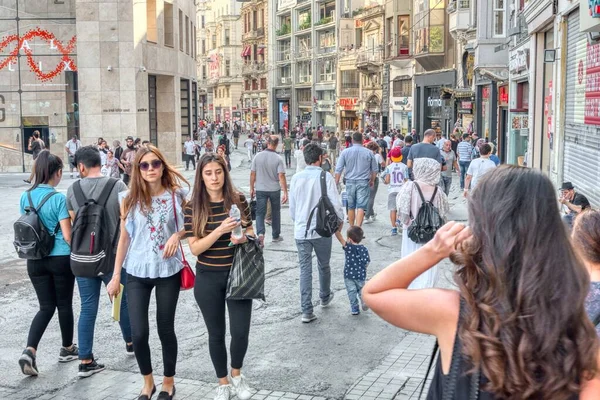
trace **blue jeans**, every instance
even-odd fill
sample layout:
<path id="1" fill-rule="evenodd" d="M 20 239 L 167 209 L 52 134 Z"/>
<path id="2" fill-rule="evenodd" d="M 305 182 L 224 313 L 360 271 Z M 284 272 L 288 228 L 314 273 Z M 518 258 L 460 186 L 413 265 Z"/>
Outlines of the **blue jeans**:
<path id="1" fill-rule="evenodd" d="M 93 359 L 93 343 L 95 324 L 98 311 L 101 287 L 101 283 L 108 284 L 112 278 L 112 274 L 106 276 L 91 278 L 76 278 L 81 300 L 81 311 L 78 322 L 79 360 L 86 360 Z M 122 297 L 120 319 L 119 323 L 123 338 L 126 343 L 132 343 L 132 338 L 128 308 L 126 290 L 125 288 Z M 126 289 L 127 275 L 125 269 L 121 269 L 121 283 Z"/>
<path id="2" fill-rule="evenodd" d="M 256 213 L 257 235 L 264 235 L 266 230 L 265 227 L 265 218 L 267 211 L 267 202 L 269 199 L 271 204 L 272 226 L 272 236 L 274 240 L 280 236 L 281 226 L 281 192 L 279 191 L 270 192 L 266 191 L 256 191 L 256 198 L 257 206 Z"/>
<path id="3" fill-rule="evenodd" d="M 314 249 L 318 263 L 320 290 L 320 299 L 324 301 L 328 300 L 332 293 L 331 288 L 331 276 L 330 261 L 332 245 L 332 238 L 323 238 L 300 240 L 296 238 L 300 270 L 300 280 L 301 308 L 303 314 L 313 314 L 312 293 L 312 254 Z"/>
<path id="4" fill-rule="evenodd" d="M 351 309 L 354 310 L 358 309 L 359 305 L 359 299 L 362 303 L 361 289 L 364 287 L 365 281 L 356 279 L 344 278 L 344 280 L 347 291 L 348 296 L 350 301 Z"/>
<path id="5" fill-rule="evenodd" d="M 351 180 L 347 179 L 346 182 L 346 188 L 348 199 L 348 209 L 362 209 L 366 211 L 368 207 L 369 199 L 371 193 L 368 180 Z"/>
<path id="6" fill-rule="evenodd" d="M 465 177 L 468 169 L 470 165 L 470 161 L 459 161 L 460 171 L 460 186 L 461 190 L 464 189 L 465 185 Z"/>

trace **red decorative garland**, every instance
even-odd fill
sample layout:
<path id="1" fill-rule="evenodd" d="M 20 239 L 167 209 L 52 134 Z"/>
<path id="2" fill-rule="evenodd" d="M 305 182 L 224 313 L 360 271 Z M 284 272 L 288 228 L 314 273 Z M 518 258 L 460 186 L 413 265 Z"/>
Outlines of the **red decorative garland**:
<path id="1" fill-rule="evenodd" d="M 23 46 L 23 42 L 38 38 L 45 41 L 49 44 L 54 40 L 54 44 L 59 52 L 63 55 L 59 64 L 52 71 L 45 73 L 40 70 L 34 59 L 30 48 L 24 47 L 23 51 L 27 58 L 27 62 L 31 71 L 35 73 L 40 80 L 44 82 L 51 81 L 62 72 L 65 62 L 72 71 L 76 71 L 77 67 L 74 61 L 69 55 L 74 49 L 76 42 L 76 36 L 73 36 L 66 47 L 58 40 L 53 33 L 38 27 L 28 32 L 20 38 L 16 34 L 7 36 L 0 44 L 0 53 L 10 44 L 14 42 L 18 42 L 16 46 L 7 57 L 0 64 L 0 71 L 11 63 L 16 62 L 19 51 Z"/>

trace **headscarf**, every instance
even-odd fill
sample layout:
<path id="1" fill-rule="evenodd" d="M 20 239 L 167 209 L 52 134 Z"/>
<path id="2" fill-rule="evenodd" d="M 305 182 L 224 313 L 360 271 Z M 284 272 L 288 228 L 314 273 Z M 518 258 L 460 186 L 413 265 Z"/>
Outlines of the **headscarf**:
<path id="1" fill-rule="evenodd" d="M 408 226 L 416 216 L 416 212 L 411 212 L 412 202 L 413 196 L 419 196 L 417 189 L 415 188 L 415 184 L 423 185 L 435 186 L 439 184 L 441 176 L 441 165 L 437 160 L 429 158 L 418 158 L 413 161 L 413 170 L 414 181 L 408 181 L 402 186 L 397 196 L 396 205 L 399 215 L 399 219 Z M 434 206 L 437 207 L 441 217 L 444 218 L 448 211 L 448 204 L 447 197 L 441 188 L 439 188 L 433 202 Z"/>
<path id="2" fill-rule="evenodd" d="M 480 150 L 481 146 L 486 143 L 484 138 L 481 138 L 477 140 L 475 147 L 479 150 Z"/>

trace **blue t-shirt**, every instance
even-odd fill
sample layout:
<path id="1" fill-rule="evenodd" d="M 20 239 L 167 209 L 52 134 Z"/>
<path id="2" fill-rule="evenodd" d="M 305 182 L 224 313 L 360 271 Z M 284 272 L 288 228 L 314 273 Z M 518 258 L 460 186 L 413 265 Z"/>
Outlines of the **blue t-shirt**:
<path id="1" fill-rule="evenodd" d="M 61 220 L 70 218 L 66 204 L 66 196 L 61 193 L 57 193 L 48 200 L 39 211 L 41 221 L 48 231 L 52 234 Z M 62 232 L 59 227 L 55 240 L 54 246 L 49 256 L 61 256 L 70 255 L 70 247 L 64 240 Z M 42 184 L 30 192 L 34 208 L 38 205 L 47 194 L 56 190 L 51 186 L 46 184 Z M 25 214 L 25 207 L 29 207 L 27 192 L 23 192 L 20 201 L 20 213 Z"/>
<path id="2" fill-rule="evenodd" d="M 353 279 L 361 281 L 366 281 L 366 272 L 367 266 L 370 262 L 370 258 L 368 250 L 364 245 L 349 243 L 351 242 L 347 242 L 343 247 L 345 254 L 344 278 Z"/>

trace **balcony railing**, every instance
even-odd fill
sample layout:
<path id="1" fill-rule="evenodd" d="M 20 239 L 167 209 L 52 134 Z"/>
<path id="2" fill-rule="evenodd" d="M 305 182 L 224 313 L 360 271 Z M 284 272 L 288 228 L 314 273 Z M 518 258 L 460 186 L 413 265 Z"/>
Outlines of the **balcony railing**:
<path id="1" fill-rule="evenodd" d="M 328 16 L 330 17 L 324 17 L 322 18 L 314 24 L 315 26 L 326 25 L 331 23 L 335 21 L 334 20 L 333 16 Z"/>
<path id="2" fill-rule="evenodd" d="M 358 97 L 359 95 L 360 90 L 357 83 L 356 87 L 342 87 L 340 91 L 340 97 Z"/>
<path id="3" fill-rule="evenodd" d="M 288 77 L 281 77 L 280 80 L 281 84 L 287 85 L 292 83 L 292 79 L 291 76 L 286 76 Z"/>
<path id="4" fill-rule="evenodd" d="M 318 53 L 321 54 L 325 54 L 332 53 L 336 51 L 336 47 L 334 44 L 333 46 L 327 47 L 322 47 L 318 49 Z"/>
<path id="5" fill-rule="evenodd" d="M 357 65 L 366 64 L 378 64 L 382 63 L 382 51 L 380 50 L 369 50 L 361 52 L 358 55 L 357 61 Z"/>
<path id="6" fill-rule="evenodd" d="M 291 50 L 289 48 L 281 51 L 277 61 L 282 62 L 290 61 L 292 57 L 291 56 Z"/>
<path id="7" fill-rule="evenodd" d="M 303 84 L 312 83 L 312 77 L 310 76 L 298 76 L 297 83 L 299 84 Z"/>
<path id="8" fill-rule="evenodd" d="M 265 71 L 266 67 L 264 62 L 255 62 L 257 61 L 250 63 L 245 63 L 242 67 L 242 74 L 244 75 L 261 73 Z"/>
<path id="9" fill-rule="evenodd" d="M 450 14 L 458 10 L 459 9 L 470 9 L 470 0 L 451 0 L 448 5 L 447 8 L 447 13 Z"/>
<path id="10" fill-rule="evenodd" d="M 287 24 L 283 24 L 280 28 L 276 30 L 276 35 L 278 36 L 282 36 L 287 35 L 291 33 L 291 29 L 290 25 Z"/>

